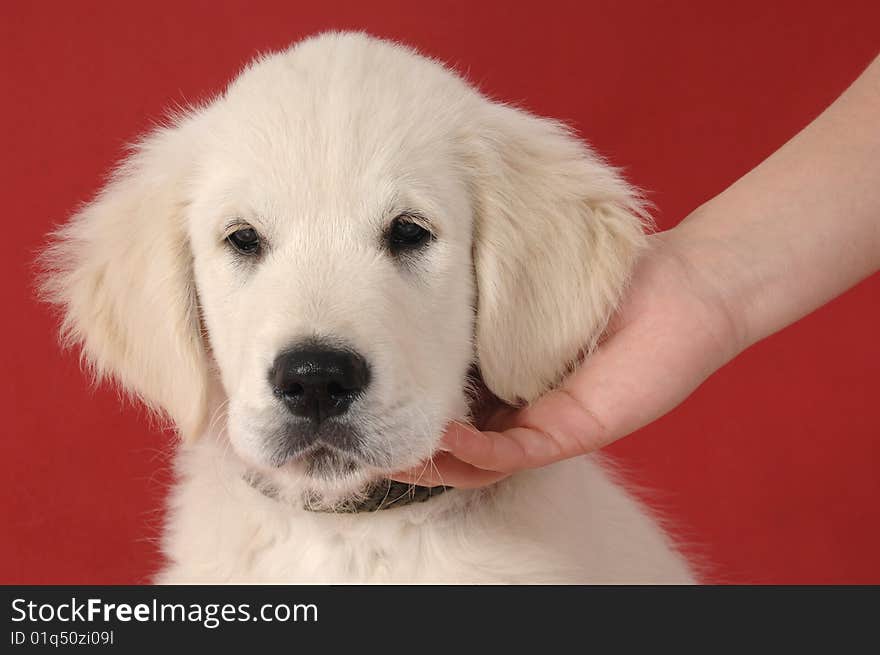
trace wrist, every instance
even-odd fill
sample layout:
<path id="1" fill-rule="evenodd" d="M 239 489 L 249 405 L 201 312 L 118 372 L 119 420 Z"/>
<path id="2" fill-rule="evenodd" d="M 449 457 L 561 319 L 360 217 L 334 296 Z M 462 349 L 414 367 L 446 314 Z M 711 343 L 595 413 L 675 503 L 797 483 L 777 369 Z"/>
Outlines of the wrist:
<path id="1" fill-rule="evenodd" d="M 731 359 L 757 341 L 751 318 L 752 298 L 749 290 L 754 288 L 754 282 L 750 280 L 752 268 L 745 255 L 737 249 L 735 243 L 724 236 L 706 229 L 708 221 L 701 220 L 708 212 L 704 205 L 693 212 L 674 228 L 662 233 L 665 247 L 674 255 L 686 272 L 686 278 L 692 287 L 691 291 L 707 309 L 703 320 L 709 321 L 723 343 L 726 358 Z"/>

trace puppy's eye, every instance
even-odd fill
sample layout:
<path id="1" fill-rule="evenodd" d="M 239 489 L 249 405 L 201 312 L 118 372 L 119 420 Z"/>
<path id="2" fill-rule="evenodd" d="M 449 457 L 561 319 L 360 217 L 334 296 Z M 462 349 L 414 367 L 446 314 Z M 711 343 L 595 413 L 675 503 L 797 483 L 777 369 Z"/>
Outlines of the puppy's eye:
<path id="1" fill-rule="evenodd" d="M 259 235 L 254 228 L 245 225 L 231 233 L 226 239 L 233 248 L 240 253 L 246 255 L 253 255 L 258 253 L 261 247 L 261 240 Z"/>
<path id="2" fill-rule="evenodd" d="M 428 230 L 415 222 L 408 216 L 402 215 L 394 219 L 389 228 L 387 235 L 388 244 L 392 252 L 396 254 L 401 252 L 418 249 L 422 247 L 433 238 L 433 234 Z"/>

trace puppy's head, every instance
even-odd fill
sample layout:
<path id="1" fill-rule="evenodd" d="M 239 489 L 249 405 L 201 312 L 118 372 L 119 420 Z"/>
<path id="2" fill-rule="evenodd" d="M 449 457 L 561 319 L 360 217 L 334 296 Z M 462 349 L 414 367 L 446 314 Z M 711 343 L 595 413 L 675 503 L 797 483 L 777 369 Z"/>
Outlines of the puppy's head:
<path id="1" fill-rule="evenodd" d="M 444 67 L 405 48 L 355 34 L 327 34 L 252 63 L 221 97 L 145 138 L 100 195 L 60 230 L 47 254 L 46 294 L 63 308 L 66 340 L 79 343 L 98 375 L 108 374 L 172 419 L 186 438 L 217 427 L 240 457 L 277 481 L 292 480 L 324 494 L 348 492 L 374 477 L 414 465 L 432 453 L 448 420 L 467 416 L 468 371 L 476 364 L 489 390 L 509 403 L 528 402 L 558 381 L 569 365 L 594 344 L 616 303 L 642 239 L 640 206 L 627 184 L 560 125 L 488 100 Z"/>

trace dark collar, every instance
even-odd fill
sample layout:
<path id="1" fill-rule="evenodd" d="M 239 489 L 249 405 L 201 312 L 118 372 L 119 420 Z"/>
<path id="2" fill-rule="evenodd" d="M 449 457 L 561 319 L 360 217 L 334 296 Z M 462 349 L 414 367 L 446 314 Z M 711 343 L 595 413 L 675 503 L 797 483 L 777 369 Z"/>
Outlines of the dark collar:
<path id="1" fill-rule="evenodd" d="M 364 513 L 397 508 L 426 501 L 453 488 L 446 486 L 437 486 L 431 487 L 415 485 L 386 479 L 371 484 L 362 493 L 331 505 L 322 504 L 317 496 L 305 496 L 301 504 L 306 511 L 328 513 Z M 248 484 L 268 498 L 281 501 L 279 490 L 258 473 L 249 471 L 243 477 Z"/>

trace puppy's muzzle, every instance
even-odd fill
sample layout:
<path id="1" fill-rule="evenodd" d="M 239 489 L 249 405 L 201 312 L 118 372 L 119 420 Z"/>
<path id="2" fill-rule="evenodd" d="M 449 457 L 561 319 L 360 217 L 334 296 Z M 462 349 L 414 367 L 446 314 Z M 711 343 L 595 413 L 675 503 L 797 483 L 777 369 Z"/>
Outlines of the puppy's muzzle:
<path id="1" fill-rule="evenodd" d="M 328 418 L 341 416 L 346 413 L 354 400 L 364 392 L 370 381 L 369 367 L 362 356 L 352 351 L 311 345 L 307 345 L 282 352 L 274 361 L 269 377 L 275 396 L 282 400 L 289 412 L 295 416 L 308 421 L 315 429 Z"/>

